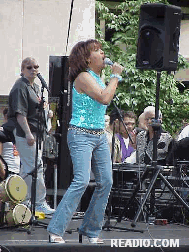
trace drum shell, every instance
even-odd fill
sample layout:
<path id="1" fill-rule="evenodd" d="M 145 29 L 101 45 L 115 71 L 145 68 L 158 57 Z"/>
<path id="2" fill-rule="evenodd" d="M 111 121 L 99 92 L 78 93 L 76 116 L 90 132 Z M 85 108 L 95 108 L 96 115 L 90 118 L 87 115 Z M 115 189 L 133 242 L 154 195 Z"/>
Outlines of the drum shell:
<path id="1" fill-rule="evenodd" d="M 7 193 L 6 192 L 5 185 L 6 181 L 5 180 L 1 182 L 0 185 L 0 200 L 3 202 L 9 201 L 9 197 Z"/>
<path id="2" fill-rule="evenodd" d="M 18 204 L 13 208 L 15 209 L 10 209 L 10 211 L 6 212 L 5 215 L 5 224 L 6 222 L 8 226 L 21 225 L 28 224 L 31 218 L 31 212 L 29 208 L 23 204 Z"/>

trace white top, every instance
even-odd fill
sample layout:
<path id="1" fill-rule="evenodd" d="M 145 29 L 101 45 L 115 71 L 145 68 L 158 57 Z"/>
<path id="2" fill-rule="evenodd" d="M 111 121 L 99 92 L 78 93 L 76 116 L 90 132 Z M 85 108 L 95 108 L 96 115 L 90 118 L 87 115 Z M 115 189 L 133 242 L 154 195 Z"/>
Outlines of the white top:
<path id="1" fill-rule="evenodd" d="M 128 148 L 130 139 L 128 138 L 130 137 L 126 138 L 123 137 L 124 142 L 127 150 Z"/>
<path id="2" fill-rule="evenodd" d="M 132 152 L 130 156 L 125 159 L 124 162 L 125 163 L 135 164 L 136 162 L 136 151 L 135 151 L 133 152 Z"/>
<path id="3" fill-rule="evenodd" d="M 5 142 L 4 144 L 3 142 L 3 147 L 2 156 L 3 158 L 6 162 L 8 166 L 8 170 L 10 171 L 18 174 L 20 170 L 20 157 L 18 156 L 14 156 L 14 150 L 13 143 L 11 142 Z"/>
<path id="4" fill-rule="evenodd" d="M 184 128 L 179 135 L 177 140 L 179 141 L 180 140 L 184 138 L 189 137 L 189 125 L 188 125 L 185 127 Z"/>

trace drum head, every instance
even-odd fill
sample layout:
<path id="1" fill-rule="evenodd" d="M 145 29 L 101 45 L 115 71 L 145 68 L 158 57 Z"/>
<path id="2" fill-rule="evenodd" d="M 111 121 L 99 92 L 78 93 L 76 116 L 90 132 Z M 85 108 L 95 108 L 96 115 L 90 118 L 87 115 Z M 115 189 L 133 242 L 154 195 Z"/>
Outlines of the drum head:
<path id="1" fill-rule="evenodd" d="M 20 204 L 16 205 L 13 211 L 13 215 L 14 221 L 16 225 L 19 224 L 24 224 L 29 223 L 29 222 L 31 218 L 31 212 L 29 208 L 23 204 Z"/>
<path id="2" fill-rule="evenodd" d="M 5 187 L 7 191 L 7 193 L 11 201 L 12 200 L 14 202 L 21 202 L 25 199 L 27 192 L 27 186 L 25 182 L 20 176 L 16 175 L 11 175 L 11 176 L 7 178 L 6 185 Z"/>
<path id="3" fill-rule="evenodd" d="M 29 223 L 29 222 L 31 218 L 31 213 L 30 209 L 26 206 L 22 204 L 17 204 L 14 208 L 14 209 L 9 210 L 5 215 L 5 219 L 6 223 L 10 226 L 26 224 Z"/>

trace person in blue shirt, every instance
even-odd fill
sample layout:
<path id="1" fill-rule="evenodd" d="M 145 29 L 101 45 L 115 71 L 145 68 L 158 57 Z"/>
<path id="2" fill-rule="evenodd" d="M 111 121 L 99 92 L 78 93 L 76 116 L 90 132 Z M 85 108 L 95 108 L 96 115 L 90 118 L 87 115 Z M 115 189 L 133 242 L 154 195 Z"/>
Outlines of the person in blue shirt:
<path id="1" fill-rule="evenodd" d="M 89 184 L 91 167 L 91 160 L 93 165 L 92 170 L 94 174 L 96 183 L 96 187 L 86 212 L 81 226 L 78 234 L 87 236 L 90 243 L 103 243 L 103 239 L 98 238 L 102 228 L 104 215 L 108 199 L 112 184 L 112 171 L 110 150 L 105 132 L 105 115 L 107 106 L 113 98 L 124 67 L 115 62 L 111 67 L 112 73 L 108 87 L 104 84 L 100 76 L 102 70 L 105 66 L 105 52 L 101 49 L 101 45 L 97 40 L 91 39 L 90 40 L 78 42 L 73 48 L 69 57 L 69 81 L 73 83 L 72 102 L 72 115 L 69 126 L 67 138 L 71 157 L 72 158 L 74 178 L 58 206 L 47 228 L 49 235 L 49 241 L 56 243 L 64 243 L 63 235 L 77 208 L 83 194 Z"/>

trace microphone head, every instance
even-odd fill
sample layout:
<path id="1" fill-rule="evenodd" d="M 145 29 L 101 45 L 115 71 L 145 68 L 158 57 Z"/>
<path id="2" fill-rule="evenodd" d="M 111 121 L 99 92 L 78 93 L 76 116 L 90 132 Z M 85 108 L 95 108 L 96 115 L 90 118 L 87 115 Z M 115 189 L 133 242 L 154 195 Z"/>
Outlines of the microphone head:
<path id="1" fill-rule="evenodd" d="M 114 63 L 108 58 L 106 58 L 105 57 L 104 62 L 106 65 L 111 65 L 111 67 Z"/>
<path id="2" fill-rule="evenodd" d="M 42 77 L 40 73 L 37 73 L 37 76 L 41 81 Z"/>

